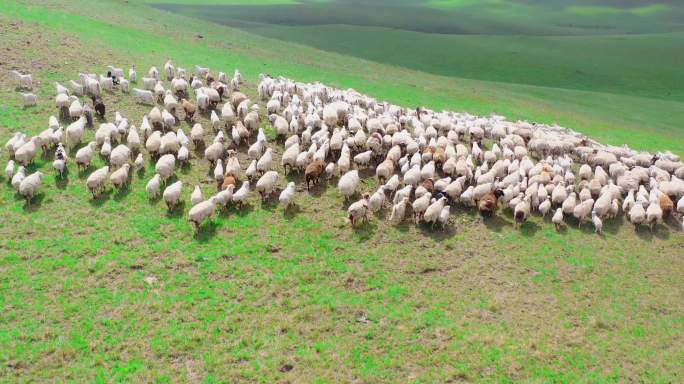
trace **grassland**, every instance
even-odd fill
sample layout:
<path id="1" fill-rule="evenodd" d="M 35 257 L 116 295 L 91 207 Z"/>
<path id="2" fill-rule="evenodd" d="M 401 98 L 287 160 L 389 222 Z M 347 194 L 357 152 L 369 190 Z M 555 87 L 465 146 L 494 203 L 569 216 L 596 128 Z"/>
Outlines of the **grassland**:
<path id="1" fill-rule="evenodd" d="M 194 238 L 183 214 L 166 215 L 163 202 L 146 200 L 143 186 L 151 174 L 135 175 L 130 189 L 91 202 L 84 186 L 85 175 L 72 170 L 65 182 L 54 178 L 48 158 L 40 158 L 32 168 L 47 172 L 41 192 L 30 209 L 2 180 L 0 196 L 0 381 L 129 382 L 509 382 L 678 382 L 684 374 L 682 340 L 684 329 L 682 235 L 665 226 L 637 233 L 620 220 L 607 224 L 602 238 L 571 226 L 558 235 L 549 223 L 537 218 L 517 232 L 507 215 L 484 221 L 469 211 L 454 211 L 455 229 L 441 234 L 410 225 L 390 229 L 379 217 L 355 232 L 348 227 L 341 199 L 334 187 L 322 188 L 310 195 L 300 191 L 297 212 L 285 215 L 279 207 L 253 200 L 244 212 L 231 211 L 204 227 L 201 236 Z M 0 100 L 0 143 L 17 130 L 35 134 L 44 128 L 52 109 L 52 81 L 64 81 L 85 70 L 100 72 L 107 63 L 143 68 L 172 58 L 181 66 L 203 65 L 226 70 L 238 67 L 247 75 L 249 94 L 260 71 L 356 88 L 393 101 L 483 112 L 497 108 L 533 118 L 571 120 L 597 137 L 647 147 L 667 144 L 681 152 L 681 133 L 662 126 L 644 129 L 640 123 L 668 110 L 648 99 L 531 87 L 520 97 L 520 87 L 438 77 L 276 42 L 229 29 L 118 2 L 81 0 L 67 4 L 36 2 L 28 8 L 9 1 L 0 10 Z M 5 72 L 13 66 L 32 71 L 38 81 L 39 107 L 23 110 Z M 111 114 L 116 109 L 137 121 L 146 109 L 116 94 L 104 96 Z M 205 178 L 207 163 L 194 159 L 191 167 L 177 173 L 189 186 Z M 614 121 L 611 112 L 629 102 L 642 113 Z M 678 122 L 676 113 L 670 116 L 672 127 Z"/>

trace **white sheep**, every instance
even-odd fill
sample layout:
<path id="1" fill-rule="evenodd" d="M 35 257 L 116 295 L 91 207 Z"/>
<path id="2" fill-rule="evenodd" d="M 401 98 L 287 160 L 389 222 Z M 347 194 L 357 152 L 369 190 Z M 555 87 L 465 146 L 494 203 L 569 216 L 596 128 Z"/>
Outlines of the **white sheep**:
<path id="1" fill-rule="evenodd" d="M 149 198 L 155 198 L 158 196 L 160 188 L 161 183 L 161 179 L 159 174 L 155 174 L 146 185 L 146 192 Z"/>
<path id="2" fill-rule="evenodd" d="M 262 196 L 262 200 L 266 198 L 274 192 L 276 187 L 279 174 L 275 171 L 266 171 L 259 179 L 256 184 L 256 191 Z"/>
<path id="3" fill-rule="evenodd" d="M 111 152 L 109 156 L 109 163 L 111 167 L 116 168 L 120 167 L 129 161 L 131 157 L 131 151 L 125 144 L 120 144 L 114 148 Z"/>
<path id="4" fill-rule="evenodd" d="M 143 154 L 139 152 L 134 162 L 135 170 L 138 171 L 142 170 L 144 166 L 144 161 Z"/>
<path id="5" fill-rule="evenodd" d="M 281 193 L 279 196 L 279 201 L 280 203 L 283 207 L 284 211 L 287 211 L 295 195 L 296 190 L 295 189 L 295 183 L 293 182 L 289 182 L 286 187 Z"/>
<path id="6" fill-rule="evenodd" d="M 10 159 L 7 164 L 5 170 L 5 175 L 8 181 L 12 180 L 12 179 L 14 175 L 15 168 L 15 164 L 14 160 Z"/>
<path id="7" fill-rule="evenodd" d="M 257 162 L 257 172 L 263 173 L 268 171 L 271 169 L 272 161 L 272 150 L 271 148 L 267 148 L 263 155 L 261 157 Z"/>
<path id="8" fill-rule="evenodd" d="M 17 84 L 18 88 L 22 89 L 26 89 L 28 90 L 32 89 L 32 75 L 30 74 L 22 74 L 15 70 L 10 71 L 10 72 L 13 76 L 17 82 Z"/>
<path id="9" fill-rule="evenodd" d="M 107 181 L 107 177 L 109 173 L 109 166 L 105 166 L 98 169 L 89 175 L 86 181 L 86 186 L 94 198 L 100 194 L 103 191 Z"/>
<path id="10" fill-rule="evenodd" d="M 36 155 L 38 146 L 40 146 L 40 139 L 38 136 L 34 136 L 15 151 L 14 156 L 15 160 L 20 164 L 26 166 L 31 163 L 32 163 Z"/>
<path id="11" fill-rule="evenodd" d="M 87 169 L 91 163 L 97 143 L 93 141 L 87 144 L 87 145 L 83 147 L 78 150 L 75 156 L 75 160 L 79 169 Z"/>
<path id="12" fill-rule="evenodd" d="M 22 93 L 21 95 L 24 108 L 25 108 L 37 105 L 37 97 L 35 94 L 31 93 Z"/>
<path id="13" fill-rule="evenodd" d="M 233 193 L 232 200 L 234 203 L 238 203 L 241 208 L 243 204 L 247 199 L 250 189 L 250 183 L 247 179 L 246 181 L 244 181 L 241 187 L 237 191 Z"/>
<path id="14" fill-rule="evenodd" d="M 162 195 L 165 202 L 167 206 L 168 211 L 173 211 L 179 202 L 180 200 L 182 190 L 183 182 L 179 180 L 165 188 Z"/>
<path id="15" fill-rule="evenodd" d="M 21 183 L 26 176 L 25 173 L 26 172 L 25 167 L 20 165 L 17 171 L 13 176 L 11 180 L 11 184 L 14 189 L 18 192 Z"/>
<path id="16" fill-rule="evenodd" d="M 441 197 L 429 206 L 425 211 L 423 215 L 423 219 L 427 224 L 431 224 L 433 228 L 435 223 L 439 220 L 439 217 L 445 205 L 446 201 L 446 197 Z"/>
<path id="17" fill-rule="evenodd" d="M 68 148 L 73 148 L 80 143 L 84 133 L 86 122 L 86 118 L 82 115 L 77 121 L 70 124 L 66 129 L 66 142 Z"/>
<path id="18" fill-rule="evenodd" d="M 408 197 L 404 197 L 392 207 L 392 210 L 388 221 L 392 225 L 397 225 L 403 221 L 404 219 L 406 208 L 409 203 Z"/>
<path id="19" fill-rule="evenodd" d="M 343 175 L 339 180 L 338 185 L 338 190 L 345 198 L 347 200 L 355 193 L 359 182 L 359 176 L 357 170 L 351 170 Z"/>
<path id="20" fill-rule="evenodd" d="M 194 225 L 195 232 L 199 231 L 199 227 L 204 220 L 210 219 L 214 212 L 218 200 L 217 196 L 213 196 L 205 201 L 200 202 L 192 207 L 189 211 L 188 216 L 188 221 Z"/>
<path id="21" fill-rule="evenodd" d="M 43 172 L 38 171 L 26 177 L 20 182 L 19 188 L 19 193 L 26 198 L 27 203 L 30 207 L 31 200 L 35 194 L 41 183 L 43 176 Z"/>
<path id="22" fill-rule="evenodd" d="M 203 201 L 203 198 L 201 190 L 199 185 L 196 185 L 192 193 L 191 194 L 190 201 L 191 199 L 191 205 L 194 206 Z"/>
<path id="23" fill-rule="evenodd" d="M 154 103 L 154 94 L 149 90 L 145 90 L 137 88 L 133 88 L 132 91 L 137 103 L 153 105 Z"/>
<path id="24" fill-rule="evenodd" d="M 162 182 L 164 182 L 170 177 L 174 174 L 175 166 L 175 157 L 171 154 L 166 154 L 161 156 L 157 162 L 155 166 L 155 172 L 160 175 Z"/>
<path id="25" fill-rule="evenodd" d="M 558 207 L 552 218 L 552 222 L 555 226 L 557 231 L 559 231 L 562 225 L 563 221 L 563 209 Z"/>
<path id="26" fill-rule="evenodd" d="M 369 202 L 367 193 L 362 199 L 351 204 L 348 208 L 348 217 L 350 221 L 351 226 L 354 227 L 358 219 L 362 218 L 365 221 L 369 220 L 367 215 L 369 211 L 368 206 Z"/>
<path id="27" fill-rule="evenodd" d="M 110 181 L 114 187 L 120 189 L 128 183 L 130 167 L 130 164 L 126 163 L 122 167 L 115 171 L 110 175 Z"/>

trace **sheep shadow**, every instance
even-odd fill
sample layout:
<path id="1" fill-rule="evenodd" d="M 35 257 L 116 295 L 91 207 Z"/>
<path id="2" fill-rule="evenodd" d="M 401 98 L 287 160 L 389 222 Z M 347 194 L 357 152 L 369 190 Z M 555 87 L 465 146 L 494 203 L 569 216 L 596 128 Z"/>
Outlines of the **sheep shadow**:
<path id="1" fill-rule="evenodd" d="M 94 167 L 93 166 L 89 164 L 86 168 L 82 169 L 79 169 L 78 174 L 78 178 L 81 179 L 88 176 L 91 172 Z"/>
<path id="2" fill-rule="evenodd" d="M 166 216 L 169 218 L 178 218 L 182 217 L 185 210 L 185 208 L 186 202 L 182 200 L 175 205 L 174 205 L 172 209 L 167 209 Z"/>
<path id="3" fill-rule="evenodd" d="M 360 242 L 365 242 L 373 237 L 377 229 L 377 223 L 369 219 L 370 220 L 361 220 L 360 224 L 357 223 L 353 228 L 354 237 Z"/>
<path id="4" fill-rule="evenodd" d="M 201 243 L 207 243 L 216 236 L 218 228 L 220 224 L 212 220 L 207 222 L 200 225 L 198 229 L 193 236 L 195 240 Z"/>
<path id="5" fill-rule="evenodd" d="M 277 208 L 279 201 L 275 196 L 277 196 L 277 195 L 276 191 L 274 193 L 261 200 L 261 209 L 268 210 L 266 211 L 272 212 Z"/>
<path id="6" fill-rule="evenodd" d="M 42 205 L 42 203 L 46 195 L 42 192 L 40 192 L 36 194 L 29 200 L 27 200 L 22 208 L 24 212 L 29 213 L 34 212 L 40 209 Z"/>
<path id="7" fill-rule="evenodd" d="M 291 202 L 287 209 L 283 211 L 283 217 L 287 220 L 289 221 L 295 218 L 298 214 L 302 212 L 302 211 L 299 205 L 295 203 Z"/>
<path id="8" fill-rule="evenodd" d="M 423 235 L 432 238 L 434 241 L 439 242 L 452 237 L 456 234 L 457 230 L 456 225 L 450 225 L 448 224 L 443 227 L 438 223 L 434 225 L 421 222 L 417 226 Z"/>
<path id="9" fill-rule="evenodd" d="M 55 176 L 55 186 L 59 189 L 63 190 L 67 187 L 69 183 L 68 171 L 66 168 L 61 177 L 58 172 Z"/>
<path id="10" fill-rule="evenodd" d="M 498 233 L 502 231 L 504 227 L 510 226 L 510 222 L 495 213 L 489 215 L 480 215 L 483 224 L 490 230 Z"/>
<path id="11" fill-rule="evenodd" d="M 521 224 L 519 228 L 520 233 L 524 236 L 527 237 L 533 237 L 538 231 L 541 228 L 537 223 L 527 220 Z"/>
<path id="12" fill-rule="evenodd" d="M 146 171 L 145 167 L 143 167 L 136 172 L 138 177 L 139 178 L 143 178 L 145 176 L 146 172 Z"/>
<path id="13" fill-rule="evenodd" d="M 89 202 L 92 206 L 99 207 L 101 207 L 107 201 L 111 198 L 111 190 L 107 189 L 98 195 L 93 198 L 90 199 Z"/>
<path id="14" fill-rule="evenodd" d="M 122 187 L 116 190 L 115 195 L 114 193 L 113 199 L 118 202 L 122 201 L 125 197 L 129 195 L 131 191 L 130 185 L 127 183 Z"/>

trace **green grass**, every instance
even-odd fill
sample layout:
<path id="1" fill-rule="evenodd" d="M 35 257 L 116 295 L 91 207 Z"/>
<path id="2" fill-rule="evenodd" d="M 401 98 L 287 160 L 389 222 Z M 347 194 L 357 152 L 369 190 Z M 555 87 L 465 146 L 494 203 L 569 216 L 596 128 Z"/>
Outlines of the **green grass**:
<path id="1" fill-rule="evenodd" d="M 334 187 L 321 188 L 316 195 L 297 194 L 298 211 L 285 215 L 281 208 L 252 199 L 243 213 L 232 210 L 206 224 L 198 238 L 193 238 L 185 214 L 166 215 L 163 202 L 148 201 L 143 189 L 152 172 L 148 165 L 145 175 L 135 175 L 129 191 L 91 201 L 84 185 L 87 174 L 79 175 L 72 166 L 67 181 L 55 179 L 48 158 L 40 158 L 32 168 L 46 172 L 43 185 L 30 210 L 2 178 L 0 188 L 0 382 L 54 381 L 63 382 L 411 382 L 477 381 L 490 382 L 677 382 L 682 375 L 682 345 L 676 342 L 684 330 L 682 236 L 671 228 L 659 227 L 655 234 L 634 231 L 622 221 L 606 223 L 604 237 L 593 235 L 591 229 L 571 227 L 558 235 L 550 223 L 536 218 L 516 232 L 507 213 L 484 222 L 472 211 L 453 210 L 455 229 L 441 234 L 411 224 L 391 229 L 379 217 L 355 231 L 349 229 L 341 199 Z M 676 124 L 676 114 L 660 119 L 660 126 L 639 127 L 666 110 L 661 101 L 604 94 L 447 79 L 298 47 L 302 55 L 291 55 L 291 46 L 241 32 L 116 2 L 86 0 L 26 7 L 8 1 L 0 10 L 2 73 L 14 66 L 33 71 L 38 84 L 39 107 L 24 110 L 4 74 L 0 83 L 0 143 L 18 129 L 34 135 L 45 128 L 48 116 L 54 113 L 51 82 L 75 78 L 79 71 L 102 71 L 106 64 L 160 66 L 169 56 L 182 66 L 202 64 L 217 70 L 241 69 L 249 81 L 245 91 L 254 96 L 254 79 L 260 71 L 356 88 L 398 102 L 481 112 L 500 108 L 533 118 L 556 119 L 560 111 L 597 137 L 655 147 L 666 142 L 679 149 L 681 136 L 665 127 Z M 147 109 L 118 94 L 105 96 L 110 120 L 117 109 L 137 125 Z M 190 169 L 176 173 L 186 184 L 184 198 L 209 169 L 206 162 L 195 159 Z M 641 111 L 616 122 L 611 116 L 624 102 Z M 203 184 L 206 195 L 213 187 Z"/>

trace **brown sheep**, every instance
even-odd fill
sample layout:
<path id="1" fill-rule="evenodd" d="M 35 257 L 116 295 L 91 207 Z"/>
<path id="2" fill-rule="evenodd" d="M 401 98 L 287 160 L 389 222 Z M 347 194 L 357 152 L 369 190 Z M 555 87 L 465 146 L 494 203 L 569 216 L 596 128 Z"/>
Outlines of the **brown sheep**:
<path id="1" fill-rule="evenodd" d="M 196 106 L 192 103 L 190 102 L 186 99 L 182 99 L 181 103 L 184 111 L 185 112 L 186 120 L 190 121 L 194 121 L 194 116 L 196 112 Z"/>
<path id="2" fill-rule="evenodd" d="M 233 92 L 231 96 L 230 97 L 230 102 L 236 110 L 240 103 L 247 99 L 246 95 L 240 92 Z"/>
<path id="3" fill-rule="evenodd" d="M 314 185 L 318 183 L 320 176 L 325 169 L 326 165 L 323 161 L 319 160 L 315 160 L 306 167 L 305 172 L 305 178 L 307 185 L 307 191 L 309 188 L 309 182 L 312 181 Z"/>
<path id="4" fill-rule="evenodd" d="M 489 215 L 493 214 L 496 210 L 498 206 L 498 198 L 504 195 L 503 190 L 497 189 L 489 192 L 479 201 L 478 206 L 479 212 L 483 215 Z"/>
<path id="5" fill-rule="evenodd" d="M 225 175 L 221 186 L 221 190 L 225 190 L 231 185 L 236 186 L 237 180 L 232 174 L 228 174 L 226 175 Z"/>
<path id="6" fill-rule="evenodd" d="M 675 207 L 673 202 L 668 195 L 664 194 L 663 193 L 660 197 L 659 202 L 662 212 L 662 217 L 664 218 L 669 217 L 672 212 L 673 212 Z"/>
<path id="7" fill-rule="evenodd" d="M 433 193 L 434 189 L 434 182 L 432 178 L 427 178 L 429 179 L 424 180 L 421 185 L 431 194 Z"/>
<path id="8" fill-rule="evenodd" d="M 445 151 L 445 149 L 441 147 L 437 147 L 432 156 L 433 160 L 435 161 L 435 165 L 438 169 L 442 169 L 443 164 L 445 163 L 447 159 Z"/>

